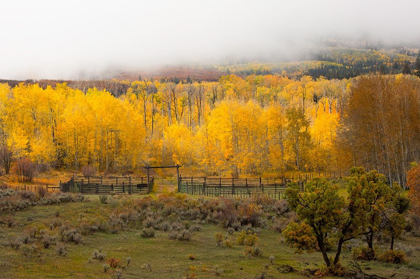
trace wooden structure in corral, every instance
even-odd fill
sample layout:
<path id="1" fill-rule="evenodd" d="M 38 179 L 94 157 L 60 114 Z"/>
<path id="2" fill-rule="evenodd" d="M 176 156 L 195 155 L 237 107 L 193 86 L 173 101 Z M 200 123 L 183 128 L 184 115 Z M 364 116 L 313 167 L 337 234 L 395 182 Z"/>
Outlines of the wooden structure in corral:
<path id="1" fill-rule="evenodd" d="M 69 181 L 64 183 L 60 182 L 60 190 L 64 192 L 71 192 L 87 194 L 116 194 L 120 193 L 137 194 L 147 194 L 151 192 L 154 180 L 154 177 L 142 177 L 120 176 L 111 176 L 105 177 L 99 176 L 81 177 L 73 176 Z"/>
<path id="2" fill-rule="evenodd" d="M 297 179 L 284 177 L 280 178 L 233 178 L 211 177 L 179 177 L 178 192 L 196 195 L 212 196 L 237 197 L 243 198 L 263 194 L 273 198 L 280 199 L 288 185 L 293 182 L 297 183 L 303 190 L 305 184 L 309 177 L 308 176 L 304 176 Z"/>

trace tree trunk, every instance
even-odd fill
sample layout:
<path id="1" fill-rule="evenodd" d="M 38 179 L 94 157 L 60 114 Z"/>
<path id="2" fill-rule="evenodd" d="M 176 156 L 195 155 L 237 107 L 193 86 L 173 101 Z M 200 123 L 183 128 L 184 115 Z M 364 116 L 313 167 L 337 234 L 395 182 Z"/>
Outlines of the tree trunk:
<path id="1" fill-rule="evenodd" d="M 340 238 L 338 244 L 336 255 L 334 261 L 334 265 L 337 265 L 339 263 L 340 255 L 342 250 L 342 246 L 344 242 L 343 238 Z"/>
<path id="2" fill-rule="evenodd" d="M 393 250 L 394 250 L 394 242 L 395 238 L 396 237 L 392 236 L 391 241 L 391 245 L 390 249 Z"/>

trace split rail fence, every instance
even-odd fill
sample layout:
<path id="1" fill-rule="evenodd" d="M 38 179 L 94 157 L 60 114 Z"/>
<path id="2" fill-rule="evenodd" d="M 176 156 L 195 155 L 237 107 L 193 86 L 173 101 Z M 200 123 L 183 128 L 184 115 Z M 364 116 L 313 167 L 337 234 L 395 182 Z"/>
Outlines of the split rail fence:
<path id="1" fill-rule="evenodd" d="M 178 192 L 196 195 L 212 196 L 237 197 L 244 198 L 262 194 L 278 199 L 282 197 L 288 185 L 292 182 L 296 182 L 303 190 L 308 177 L 306 176 L 298 179 L 290 178 L 241 178 L 193 177 L 179 177 Z"/>
<path id="2" fill-rule="evenodd" d="M 69 181 L 64 183 L 60 182 L 60 190 L 64 192 L 70 192 L 88 194 L 110 194 L 114 193 L 143 194 L 147 194 L 151 192 L 154 180 L 154 177 L 142 177 L 120 176 L 113 176 L 105 177 L 99 176 L 83 177 L 79 177 L 73 176 Z"/>

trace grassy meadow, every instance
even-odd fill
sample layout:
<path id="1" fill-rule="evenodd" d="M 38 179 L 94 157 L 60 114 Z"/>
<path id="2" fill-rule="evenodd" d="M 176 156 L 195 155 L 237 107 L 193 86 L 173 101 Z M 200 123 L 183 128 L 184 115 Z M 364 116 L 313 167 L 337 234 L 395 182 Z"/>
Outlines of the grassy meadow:
<path id="1" fill-rule="evenodd" d="M 324 264 L 319 252 L 296 254 L 285 242 L 278 228 L 289 219 L 295 218 L 292 214 L 284 212 L 284 205 L 280 202 L 269 202 L 263 198 L 258 201 L 244 201 L 215 198 L 206 199 L 181 195 L 172 195 L 164 194 L 159 197 L 129 196 L 117 196 L 101 199 L 97 196 L 87 196 L 82 201 L 76 200 L 64 203 L 29 206 L 19 211 L 3 211 L 0 216 L 0 240 L 2 244 L 0 256 L 1 278 L 205 278 L 303 278 L 312 277 L 314 272 Z M 385 277 L 395 274 L 394 278 L 420 278 L 420 238 L 407 236 L 397 241 L 396 248 L 405 250 L 409 259 L 409 263 L 400 265 L 373 261 L 359 261 L 360 265 L 366 273 Z M 237 239 L 241 234 L 240 230 L 251 230 L 258 239 L 253 246 L 262 250 L 262 255 L 245 255 L 246 246 L 238 244 Z M 250 205 L 259 203 L 263 205 L 256 220 L 245 220 L 242 211 L 242 202 L 246 212 L 252 210 Z M 341 263 L 350 268 L 352 259 L 350 250 L 352 246 L 365 244 L 360 241 L 347 244 Z M 224 209 L 237 206 L 241 224 L 231 222 L 237 216 L 229 216 L 229 212 Z M 384 249 L 390 244 L 383 242 L 376 242 L 377 249 Z M 222 233 L 222 239 L 217 246 L 216 233 Z M 115 268 L 109 265 L 112 257 L 117 263 Z M 146 227 L 155 227 L 152 234 Z M 47 195 L 44 200 L 50 199 Z"/>

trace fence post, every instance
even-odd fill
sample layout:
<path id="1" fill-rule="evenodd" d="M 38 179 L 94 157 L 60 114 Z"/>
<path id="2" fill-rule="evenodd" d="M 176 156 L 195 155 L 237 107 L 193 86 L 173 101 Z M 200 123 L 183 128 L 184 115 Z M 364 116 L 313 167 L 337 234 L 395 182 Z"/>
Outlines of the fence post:
<path id="1" fill-rule="evenodd" d="M 125 193 L 125 186 L 124 182 L 122 183 L 123 189 L 123 193 Z"/>
<path id="2" fill-rule="evenodd" d="M 204 177 L 203 188 L 203 196 L 205 194 L 206 188 L 206 177 Z"/>
<path id="3" fill-rule="evenodd" d="M 80 189 L 80 193 L 83 193 L 83 178 L 81 181 Z"/>
<path id="4" fill-rule="evenodd" d="M 221 196 L 221 192 L 222 182 L 221 183 L 222 178 L 220 176 L 219 181 L 219 196 Z"/>
<path id="5" fill-rule="evenodd" d="M 234 186 L 234 179 L 232 176 L 232 197 L 235 193 Z"/>
<path id="6" fill-rule="evenodd" d="M 96 194 L 100 193 L 99 192 L 99 184 L 96 184 Z"/>

